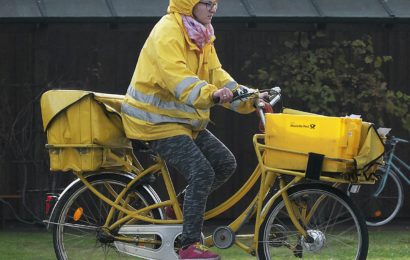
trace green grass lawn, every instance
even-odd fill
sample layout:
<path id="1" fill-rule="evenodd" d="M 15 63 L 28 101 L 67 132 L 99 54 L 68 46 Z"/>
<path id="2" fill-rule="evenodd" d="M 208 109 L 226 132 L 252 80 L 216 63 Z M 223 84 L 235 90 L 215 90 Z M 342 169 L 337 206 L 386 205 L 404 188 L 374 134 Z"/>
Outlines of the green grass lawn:
<path id="1" fill-rule="evenodd" d="M 55 259 L 52 243 L 52 233 L 44 231 L 4 231 L 0 230 L 0 259 L 5 260 L 26 260 L 42 260 Z M 389 259 L 401 259 L 405 260 L 410 259 L 410 232 L 409 228 L 389 230 L 384 230 L 380 229 L 370 229 L 370 242 L 368 258 L 374 260 Z M 216 249 L 212 249 L 221 255 L 223 259 L 245 260 L 246 259 L 257 259 L 248 255 L 234 245 L 229 249 L 224 250 Z"/>

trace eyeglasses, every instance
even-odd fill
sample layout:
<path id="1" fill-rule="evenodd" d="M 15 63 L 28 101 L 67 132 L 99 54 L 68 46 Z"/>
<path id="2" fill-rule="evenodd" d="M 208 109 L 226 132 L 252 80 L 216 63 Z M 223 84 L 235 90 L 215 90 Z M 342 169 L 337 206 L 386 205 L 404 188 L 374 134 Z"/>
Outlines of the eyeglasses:
<path id="1" fill-rule="evenodd" d="M 201 2 L 201 1 L 198 3 L 204 4 L 206 7 L 208 11 L 216 10 L 218 7 L 218 3 L 217 1 L 211 2 L 212 1 L 206 2 Z"/>

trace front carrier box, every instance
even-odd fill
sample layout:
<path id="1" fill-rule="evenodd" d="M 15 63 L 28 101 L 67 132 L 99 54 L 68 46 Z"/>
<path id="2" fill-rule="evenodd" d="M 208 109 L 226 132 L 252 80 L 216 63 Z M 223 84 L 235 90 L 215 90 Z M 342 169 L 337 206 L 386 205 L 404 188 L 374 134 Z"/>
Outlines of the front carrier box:
<path id="1" fill-rule="evenodd" d="M 358 154 L 362 125 L 362 120 L 357 118 L 337 117 L 331 117 L 316 115 L 278 114 L 266 114 L 266 131 L 265 144 L 273 148 L 265 150 L 264 160 L 266 165 L 270 167 L 283 169 L 305 171 L 308 161 L 308 153 L 322 154 L 327 158 L 331 158 L 337 160 L 332 160 L 324 159 L 323 164 L 322 171 L 327 172 L 344 172 L 353 170 L 354 165 L 342 161 L 337 159 L 352 159 Z"/>

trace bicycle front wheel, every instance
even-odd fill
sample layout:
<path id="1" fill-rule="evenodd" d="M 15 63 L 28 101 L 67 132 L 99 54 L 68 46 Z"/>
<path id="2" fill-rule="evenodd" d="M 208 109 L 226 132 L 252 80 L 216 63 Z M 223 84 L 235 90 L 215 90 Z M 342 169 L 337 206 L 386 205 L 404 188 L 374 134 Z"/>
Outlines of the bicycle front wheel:
<path id="1" fill-rule="evenodd" d="M 361 185 L 360 189 L 358 193 L 350 193 L 348 189 L 348 194 L 355 204 L 361 209 L 366 221 L 366 224 L 370 226 L 381 226 L 391 221 L 398 213 L 403 204 L 403 188 L 399 178 L 395 172 L 391 171 L 382 178 L 387 178 L 384 187 L 380 186 L 384 184 L 380 180 L 377 184 L 371 185 Z M 380 188 L 381 190 L 380 194 L 376 194 L 379 190 Z"/>
<path id="2" fill-rule="evenodd" d="M 102 228 L 104 225 L 111 207 L 95 195 L 81 182 L 77 182 L 61 197 L 53 214 L 52 222 L 54 222 L 53 229 L 53 242 L 56 255 L 58 260 L 75 259 L 75 260 L 82 259 L 90 260 L 97 259 L 135 259 L 135 257 L 120 253 L 115 247 L 114 242 L 117 230 L 109 231 Z M 130 181 L 131 177 L 118 174 L 103 174 L 92 176 L 88 178 L 89 183 L 98 191 L 111 200 L 115 200 L 116 197 Z M 123 199 L 127 201 L 128 209 L 138 209 L 155 203 L 155 197 L 151 194 L 142 186 L 138 186 L 130 190 Z M 161 213 L 158 208 L 151 211 L 146 215 L 157 219 L 161 218 Z M 113 216 L 111 224 L 122 214 L 117 211 Z M 142 224 L 135 221 L 127 224 Z M 157 239 L 154 237 L 146 237 L 146 239 Z"/>
<path id="3" fill-rule="evenodd" d="M 259 232 L 258 255 L 258 259 L 289 259 L 293 258 L 314 259 L 344 259 L 348 260 L 357 259 L 366 259 L 368 248 L 368 232 L 364 221 L 359 212 L 349 198 L 345 194 L 338 190 L 327 185 L 316 183 L 302 184 L 291 187 L 288 191 L 289 200 L 294 213 L 301 225 L 308 234 L 307 238 L 300 235 L 290 219 L 284 200 L 279 199 L 270 207 L 269 211 L 260 228 Z"/>

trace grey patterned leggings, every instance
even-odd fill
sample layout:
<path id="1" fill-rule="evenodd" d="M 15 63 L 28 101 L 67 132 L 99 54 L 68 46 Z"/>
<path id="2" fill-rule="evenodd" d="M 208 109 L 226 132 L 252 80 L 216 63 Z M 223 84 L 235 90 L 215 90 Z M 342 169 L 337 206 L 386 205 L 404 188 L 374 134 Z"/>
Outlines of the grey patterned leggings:
<path id="1" fill-rule="evenodd" d="M 209 194 L 223 184 L 234 172 L 236 168 L 236 162 L 235 158 L 229 149 L 208 130 L 205 130 L 200 132 L 196 139 L 192 140 L 189 136 L 181 135 L 149 142 L 150 147 L 164 159 L 167 164 L 175 168 L 178 172 L 184 176 L 188 183 L 184 201 L 183 212 L 184 219 L 182 237 L 182 247 L 200 241 L 207 199 Z"/>

